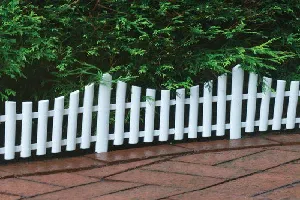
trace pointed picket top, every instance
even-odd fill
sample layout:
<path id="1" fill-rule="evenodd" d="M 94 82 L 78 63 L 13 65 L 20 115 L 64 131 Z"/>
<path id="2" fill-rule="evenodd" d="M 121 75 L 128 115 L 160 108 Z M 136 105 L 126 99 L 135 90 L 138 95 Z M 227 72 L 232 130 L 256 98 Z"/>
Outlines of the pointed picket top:
<path id="1" fill-rule="evenodd" d="M 232 68 L 232 71 L 241 70 L 243 70 L 240 64 L 238 64 Z"/>

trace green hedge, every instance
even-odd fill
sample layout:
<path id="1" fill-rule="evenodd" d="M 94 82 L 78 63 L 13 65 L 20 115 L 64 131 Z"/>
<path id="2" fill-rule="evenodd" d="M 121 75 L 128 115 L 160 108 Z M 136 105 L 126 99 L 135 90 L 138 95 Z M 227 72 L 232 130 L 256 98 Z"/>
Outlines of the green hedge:
<path id="1" fill-rule="evenodd" d="M 239 62 L 247 71 L 254 71 L 262 75 L 267 74 L 275 78 L 289 79 L 299 79 L 300 21 L 299 17 L 300 9 L 300 0 L 247 0 L 243 1 L 225 0 L 171 0 L 167 1 L 149 0 L 138 1 L 120 0 L 96 0 L 92 1 L 76 0 L 62 0 L 58 1 L 48 0 L 1 0 L 0 7 L 0 90 L 1 99 L 30 100 L 54 97 L 81 88 L 87 83 L 100 80 L 102 73 L 110 72 L 114 79 L 121 79 L 131 83 L 149 87 L 174 89 L 180 87 L 186 87 L 203 82 L 229 70 Z"/>

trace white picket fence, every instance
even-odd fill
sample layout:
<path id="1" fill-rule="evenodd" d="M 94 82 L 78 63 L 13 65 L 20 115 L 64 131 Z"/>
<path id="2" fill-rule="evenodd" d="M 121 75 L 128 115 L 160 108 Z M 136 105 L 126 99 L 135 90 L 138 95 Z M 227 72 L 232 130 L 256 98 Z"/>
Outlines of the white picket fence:
<path id="1" fill-rule="evenodd" d="M 32 102 L 22 102 L 22 113 L 16 114 L 16 102 L 5 101 L 5 115 L 0 115 L 0 122 L 5 122 L 5 142 L 4 147 L 0 149 L 0 154 L 4 154 L 4 159 L 8 160 L 15 159 L 15 152 L 21 152 L 20 157 L 30 157 L 33 149 L 37 155 L 45 155 L 47 148 L 52 148 L 52 153 L 61 152 L 61 147 L 65 145 L 68 152 L 76 149 L 76 144 L 80 144 L 81 149 L 90 148 L 91 142 L 96 142 L 94 150 L 98 153 L 108 151 L 109 140 L 113 140 L 113 145 L 122 145 L 125 138 L 129 138 L 129 144 L 137 144 L 141 136 L 144 142 L 153 142 L 154 136 L 158 136 L 159 141 L 167 141 L 170 135 L 174 134 L 174 140 L 182 140 L 186 132 L 189 138 L 197 138 L 200 132 L 203 137 L 210 137 L 212 131 L 216 131 L 216 136 L 223 136 L 226 129 L 230 129 L 230 139 L 236 139 L 241 138 L 242 127 L 247 132 L 254 132 L 257 125 L 260 131 L 267 131 L 271 124 L 273 130 L 280 130 L 285 123 L 285 129 L 294 129 L 296 123 L 300 123 L 300 118 L 296 118 L 296 111 L 299 93 L 299 81 L 291 81 L 290 91 L 285 91 L 286 81 L 278 80 L 275 92 L 271 90 L 271 78 L 263 77 L 265 90 L 261 93 L 257 93 L 258 76 L 250 72 L 248 86 L 248 94 L 243 94 L 244 72 L 238 64 L 232 71 L 232 91 L 230 95 L 227 94 L 227 75 L 218 76 L 217 97 L 212 94 L 213 81 L 206 83 L 203 89 L 203 97 L 199 97 L 199 86 L 190 87 L 189 99 L 185 97 L 186 93 L 185 89 L 176 89 L 176 99 L 170 99 L 170 90 L 162 90 L 160 100 L 155 100 L 156 90 L 152 89 L 146 89 L 146 101 L 141 102 L 141 87 L 131 86 L 131 102 L 126 102 L 126 83 L 118 81 L 116 91 L 116 103 L 111 105 L 112 77 L 108 74 L 103 75 L 103 83 L 99 85 L 98 105 L 93 105 L 94 93 L 94 83 L 85 87 L 83 107 L 79 107 L 79 91 L 71 92 L 68 109 L 64 109 L 64 97 L 55 98 L 54 110 L 49 110 L 49 100 L 42 100 L 38 102 L 38 112 L 32 112 Z M 53 117 L 52 140 L 47 142 L 47 126 L 49 117 Z M 125 109 L 130 109 L 130 128 L 129 132 L 124 132 L 125 114 Z M 110 111 L 115 111 L 114 133 L 109 133 Z M 170 107 L 175 105 L 175 127 L 170 127 Z M 212 124 L 212 109 L 213 101 L 217 103 L 217 116 L 216 124 Z M 77 136 L 78 113 L 82 113 L 82 124 L 81 137 Z M 247 100 L 246 122 L 242 122 L 242 100 Z M 160 107 L 159 120 L 159 130 L 155 130 L 155 107 Z M 140 131 L 140 114 L 142 109 L 145 109 L 145 123 L 144 130 Z M 230 113 L 230 123 L 226 123 L 226 102 L 231 100 Z M 283 118 L 284 97 L 288 97 L 287 117 Z M 198 108 L 203 103 L 203 120 L 199 123 Z M 32 132 L 32 122 L 35 117 L 38 121 L 37 133 Z M 22 126 L 21 133 L 16 132 L 16 120 L 22 120 Z M 92 124 L 92 112 L 97 112 L 97 124 Z M 67 114 L 67 130 L 63 130 L 63 116 Z M 21 134 L 21 145 L 16 145 L 16 134 Z M 38 135 L 36 144 L 31 143 L 32 134 Z M 256 110 L 257 99 L 261 99 L 260 112 Z M 270 107 L 270 98 L 275 98 L 274 108 Z M 271 109 L 275 109 L 273 119 L 268 116 Z M 188 116 L 188 126 L 184 127 L 184 116 Z M 62 131 L 67 131 L 67 139 L 62 138 Z M 254 120 L 257 111 L 260 115 L 259 120 Z M 92 126 L 96 126 L 96 133 L 92 134 Z M 189 110 L 185 110 L 185 104 L 189 104 Z"/>

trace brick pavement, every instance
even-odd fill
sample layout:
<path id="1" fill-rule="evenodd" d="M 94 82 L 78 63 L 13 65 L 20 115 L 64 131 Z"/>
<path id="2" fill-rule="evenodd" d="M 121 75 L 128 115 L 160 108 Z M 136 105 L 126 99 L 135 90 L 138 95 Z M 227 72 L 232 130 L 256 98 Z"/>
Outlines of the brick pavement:
<path id="1" fill-rule="evenodd" d="M 258 200 L 285 199 L 300 199 L 300 134 L 286 134 L 284 135 L 259 136 L 237 140 L 222 140 L 206 142 L 197 142 L 167 145 L 162 145 L 94 154 L 69 158 L 53 159 L 42 161 L 36 161 L 5 164 L 0 165 L 0 199 L 6 200 L 27 199 L 53 200 L 60 199 L 84 199 L 105 200 L 114 199 L 118 200 L 155 199 L 201 199 L 205 200 L 232 199 Z"/>

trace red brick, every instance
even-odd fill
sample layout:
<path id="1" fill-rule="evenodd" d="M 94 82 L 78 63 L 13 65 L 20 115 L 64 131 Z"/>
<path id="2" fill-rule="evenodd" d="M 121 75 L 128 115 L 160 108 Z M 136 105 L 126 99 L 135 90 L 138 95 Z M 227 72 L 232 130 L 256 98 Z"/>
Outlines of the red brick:
<path id="1" fill-rule="evenodd" d="M 250 176 L 238 179 L 218 186 L 212 188 L 213 191 L 218 192 L 232 193 L 238 195 L 245 195 L 250 196 L 280 187 L 294 182 L 298 180 L 298 177 L 279 174 L 268 173 L 264 172 L 264 173 L 255 174 Z M 207 190 L 208 193 L 211 190 Z"/>
<path id="2" fill-rule="evenodd" d="M 203 177 L 188 175 L 179 174 L 171 173 L 158 172 L 142 170 L 133 170 L 131 171 L 130 171 L 115 175 L 108 178 L 108 179 L 112 180 L 116 180 L 133 182 L 147 184 L 153 184 L 157 185 L 174 187 L 183 188 L 189 188 L 198 189 L 202 188 L 218 183 L 222 182 L 224 179 L 220 179 L 208 177 Z"/>
<path id="3" fill-rule="evenodd" d="M 255 197 L 252 199 L 259 200 L 269 200 L 274 199 L 291 200 L 295 200 L 300 199 L 300 185 L 290 185 L 290 186 L 274 190 L 264 194 Z"/>
<path id="4" fill-rule="evenodd" d="M 294 164 L 300 164 L 300 160 L 296 160 L 296 161 L 291 162 Z"/>
<path id="5" fill-rule="evenodd" d="M 282 174 L 291 175 L 295 176 L 300 177 L 300 164 L 285 164 L 287 165 L 283 165 L 269 170 L 266 172 L 274 173 L 278 174 L 278 173 Z"/>
<path id="6" fill-rule="evenodd" d="M 176 146 L 179 146 L 191 149 L 195 151 L 215 151 L 224 150 L 239 149 L 253 147 L 262 147 L 267 146 L 278 145 L 279 143 L 278 142 L 274 142 L 263 138 L 241 138 L 243 139 L 229 140 L 221 140 L 206 142 L 198 142 L 188 143 L 176 144 Z"/>
<path id="7" fill-rule="evenodd" d="M 39 183 L 34 182 L 25 180 L 22 180 L 14 178 L 10 178 L 8 179 L 4 179 L 0 180 L 0 186 L 1 184 L 0 191 L 0 192 L 5 193 L 28 197 L 28 196 L 32 196 L 49 192 L 62 189 L 62 187 L 55 186 Z"/>
<path id="8" fill-rule="evenodd" d="M 0 194 L 0 199 L 3 200 L 17 200 L 21 198 L 20 196 L 17 196 L 5 194 Z"/>
<path id="9" fill-rule="evenodd" d="M 192 151 L 184 148 L 168 145 L 158 145 L 160 146 L 155 146 L 139 148 L 120 150 L 111 152 L 87 155 L 87 158 L 88 157 L 102 161 L 109 162 L 117 162 L 127 160 L 125 161 L 132 160 L 145 159 L 145 158 L 161 156 L 170 155 L 188 152 Z"/>
<path id="10" fill-rule="evenodd" d="M 255 170 L 263 170 L 268 168 L 277 166 L 284 163 L 300 158 L 300 154 L 295 152 L 282 151 L 274 150 L 270 150 L 255 154 L 225 163 L 218 165 L 219 166 L 224 167 L 235 168 L 239 168 Z"/>
<path id="11" fill-rule="evenodd" d="M 203 176 L 221 178 L 227 179 L 239 177 L 251 173 L 251 170 L 236 169 L 224 168 L 216 166 L 209 166 L 205 165 L 188 163 L 178 162 L 174 162 L 168 161 L 170 162 L 164 162 L 144 167 L 141 169 L 152 170 L 167 172 L 173 172 L 183 174 L 185 174 Z"/>
<path id="12" fill-rule="evenodd" d="M 0 178 L 7 177 L 7 176 L 11 176 L 14 174 L 12 173 L 1 171 L 0 171 Z"/>
<path id="13" fill-rule="evenodd" d="M 75 157 L 71 158 L 67 158 L 53 159 L 42 161 L 29 162 L 4 165 L 0 166 L 0 170 L 3 171 L 7 172 L 16 176 L 28 174 L 42 173 L 45 172 L 50 173 L 48 172 L 67 171 L 77 169 L 85 168 L 94 166 L 98 166 L 105 165 L 105 163 L 83 157 Z"/>
<path id="14" fill-rule="evenodd" d="M 241 199 L 233 197 L 250 197 L 259 193 L 265 192 L 291 183 L 297 180 L 297 177 L 281 175 L 270 173 L 261 173 L 228 182 L 206 189 L 202 190 L 198 193 L 196 193 L 198 196 L 204 199 L 203 197 L 207 197 L 207 199 L 213 199 L 214 196 L 216 200 L 217 199 L 228 199 Z M 171 196 L 171 199 L 186 199 L 196 197 L 194 193 L 190 195 L 183 195 L 184 198 L 180 198 L 180 196 L 176 197 Z M 217 198 L 219 194 L 221 197 Z"/>
<path id="15" fill-rule="evenodd" d="M 273 145 L 277 145 L 280 143 L 272 141 L 264 139 L 265 138 L 257 137 L 253 137 L 251 138 L 245 138 L 233 140 L 229 140 L 229 144 L 230 148 L 241 148 L 258 147 L 269 146 Z"/>
<path id="16" fill-rule="evenodd" d="M 132 169 L 134 169 L 141 166 L 161 160 L 163 158 L 152 158 L 154 159 L 149 159 L 133 162 L 121 164 L 119 164 L 108 166 L 97 168 L 86 170 L 75 172 L 74 173 L 84 176 L 87 176 L 101 178 L 114 174 L 126 171 Z"/>
<path id="17" fill-rule="evenodd" d="M 67 199 L 78 200 L 89 199 L 103 195 L 121 190 L 129 189 L 130 188 L 140 186 L 139 184 L 134 183 L 118 182 L 104 181 L 102 182 L 92 183 L 87 185 L 75 187 L 55 192 L 42 195 L 38 196 L 34 198 L 31 198 L 31 200 L 45 200 L 43 199 L 52 200 L 61 200 Z"/>
<path id="18" fill-rule="evenodd" d="M 271 149 L 275 150 L 290 151 L 299 152 L 300 150 L 300 145 L 289 145 L 285 146 L 278 146 L 268 147 L 264 148 L 269 150 Z"/>
<path id="19" fill-rule="evenodd" d="M 141 199 L 145 200 L 149 200 L 158 199 L 168 196 L 178 194 L 182 192 L 183 191 L 177 188 L 166 187 L 149 185 L 132 189 L 119 192 L 94 198 L 92 199 L 95 200 L 129 200 L 127 199 L 136 200 Z"/>
<path id="20" fill-rule="evenodd" d="M 291 134 L 285 133 L 287 134 L 273 135 L 265 136 L 265 138 L 270 139 L 270 140 L 275 141 L 281 144 L 291 144 L 300 143 L 300 134 Z"/>
<path id="21" fill-rule="evenodd" d="M 99 179 L 91 178 L 78 175 L 71 173 L 55 173 L 57 174 L 42 175 L 23 177 L 21 178 L 23 179 L 35 181 L 43 183 L 46 183 L 64 187 L 71 187 L 99 181 Z"/>
<path id="22" fill-rule="evenodd" d="M 247 155 L 256 153 L 264 150 L 260 148 L 254 148 L 254 149 L 234 150 L 225 151 L 219 152 L 203 153 L 199 154 L 195 154 L 184 156 L 178 157 L 171 160 L 178 161 L 193 163 L 197 163 L 210 165 L 214 165 L 222 162 L 231 160 L 239 158 Z"/>
<path id="23" fill-rule="evenodd" d="M 216 141 L 200 142 L 196 142 L 186 143 L 176 144 L 176 146 L 182 147 L 190 149 L 194 151 L 212 151 L 228 149 L 229 147 L 229 140 L 218 140 Z"/>
<path id="24" fill-rule="evenodd" d="M 161 199 L 164 200 L 175 200 L 173 199 L 172 199 L 169 197 Z"/>
<path id="25" fill-rule="evenodd" d="M 197 191 L 193 191 L 195 192 L 190 192 L 179 195 L 173 196 L 168 199 L 171 200 L 189 200 L 193 199 L 198 200 L 251 200 L 253 199 L 246 196 L 236 195 L 233 193 L 230 194 L 221 192 L 209 192 Z"/>

